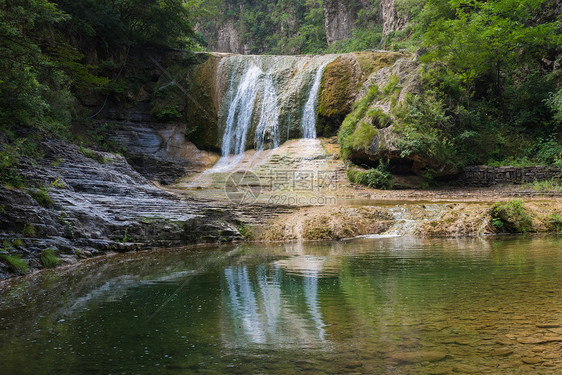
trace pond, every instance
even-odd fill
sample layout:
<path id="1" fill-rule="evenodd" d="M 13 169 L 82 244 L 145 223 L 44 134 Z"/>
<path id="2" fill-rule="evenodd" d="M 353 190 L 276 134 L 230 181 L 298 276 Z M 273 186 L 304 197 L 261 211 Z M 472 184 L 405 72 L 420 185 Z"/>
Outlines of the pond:
<path id="1" fill-rule="evenodd" d="M 354 239 L 347 241 L 305 244 L 256 244 L 208 248 L 168 249 L 92 259 L 70 268 L 45 271 L 0 284 L 0 361 L 3 374 L 231 374 L 350 373 L 427 374 L 468 373 L 553 374 L 562 372 L 562 238 L 486 238 L 455 240 L 432 240 L 399 237 Z"/>

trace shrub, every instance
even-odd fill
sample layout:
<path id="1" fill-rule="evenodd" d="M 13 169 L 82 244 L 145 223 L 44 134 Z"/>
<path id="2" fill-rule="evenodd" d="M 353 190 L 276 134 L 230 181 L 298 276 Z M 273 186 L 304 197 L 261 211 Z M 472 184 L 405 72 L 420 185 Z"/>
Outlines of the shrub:
<path id="1" fill-rule="evenodd" d="M 61 262 L 61 260 L 58 255 L 58 250 L 57 250 L 53 248 L 50 248 L 43 251 L 40 256 L 42 264 L 47 268 L 52 268 L 58 266 Z"/>
<path id="2" fill-rule="evenodd" d="M 22 234 L 29 237 L 35 237 L 36 233 L 36 231 L 33 225 L 29 224 L 25 224 L 22 230 Z"/>
<path id="3" fill-rule="evenodd" d="M 492 218 L 491 222 L 498 230 L 513 233 L 525 233 L 533 230 L 532 219 L 526 212 L 523 201 L 519 199 L 513 199 L 506 203 L 495 203 L 492 209 L 491 214 Z"/>
<path id="4" fill-rule="evenodd" d="M 82 147 L 84 146 L 79 146 L 78 150 L 86 157 L 92 159 L 101 163 L 103 162 L 103 157 L 101 156 L 96 152 L 88 148 Z"/>
<path id="5" fill-rule="evenodd" d="M 241 236 L 246 240 L 250 241 L 254 239 L 254 233 L 251 227 L 248 226 L 244 224 L 241 224 L 237 226 L 237 228 Z"/>
<path id="6" fill-rule="evenodd" d="M 28 193 L 40 206 L 45 207 L 50 207 L 53 205 L 53 201 L 51 197 L 48 195 L 47 190 L 45 187 L 40 187 L 42 188 L 28 190 Z"/>
<path id="7" fill-rule="evenodd" d="M 355 150 L 369 151 L 368 150 L 371 143 L 378 133 L 378 131 L 370 124 L 362 120 L 357 126 L 351 137 L 351 147 Z"/>
<path id="8" fill-rule="evenodd" d="M 537 152 L 536 157 L 539 162 L 543 164 L 554 164 L 562 160 L 562 145 L 557 139 L 555 135 L 543 139 L 539 139 L 537 147 Z"/>
<path id="9" fill-rule="evenodd" d="M 371 168 L 367 170 L 363 170 L 356 167 L 352 165 L 347 171 L 347 176 L 350 182 L 367 186 L 372 188 L 383 189 L 392 189 L 393 186 L 392 177 L 388 170 L 387 163 L 380 161 L 378 168 Z"/>
<path id="10" fill-rule="evenodd" d="M 366 181 L 366 185 L 373 188 L 384 189 L 392 189 L 393 184 L 391 176 L 388 171 L 379 169 L 378 167 L 374 169 L 369 169 L 365 174 Z"/>
<path id="11" fill-rule="evenodd" d="M 14 272 L 23 274 L 28 273 L 29 267 L 25 259 L 24 259 L 18 254 L 9 254 L 0 249 L 0 260 L 8 266 Z"/>
<path id="12" fill-rule="evenodd" d="M 19 163 L 20 149 L 16 146 L 11 146 L 6 144 L 0 147 L 0 183 L 21 188 L 24 183 L 24 178 L 20 174 L 18 170 Z"/>
<path id="13" fill-rule="evenodd" d="M 552 214 L 550 218 L 550 222 L 552 226 L 553 229 L 557 232 L 562 232 L 562 218 L 560 215 L 556 214 Z"/>

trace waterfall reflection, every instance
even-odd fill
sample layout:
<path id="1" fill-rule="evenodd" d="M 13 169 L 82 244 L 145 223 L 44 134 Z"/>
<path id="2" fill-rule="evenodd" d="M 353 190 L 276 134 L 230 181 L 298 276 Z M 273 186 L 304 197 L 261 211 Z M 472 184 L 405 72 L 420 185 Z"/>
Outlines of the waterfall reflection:
<path id="1" fill-rule="evenodd" d="M 293 347 L 297 345 L 319 346 L 326 341 L 325 325 L 321 310 L 318 281 L 319 269 L 314 267 L 321 265 L 322 261 L 313 261 L 310 256 L 298 257 L 308 268 L 307 273 L 297 275 L 288 273 L 277 263 L 264 264 L 251 268 L 244 266 L 232 266 L 224 270 L 225 287 L 223 289 L 223 298 L 224 318 L 222 335 L 225 346 L 242 347 L 251 344 L 266 345 L 281 348 Z"/>

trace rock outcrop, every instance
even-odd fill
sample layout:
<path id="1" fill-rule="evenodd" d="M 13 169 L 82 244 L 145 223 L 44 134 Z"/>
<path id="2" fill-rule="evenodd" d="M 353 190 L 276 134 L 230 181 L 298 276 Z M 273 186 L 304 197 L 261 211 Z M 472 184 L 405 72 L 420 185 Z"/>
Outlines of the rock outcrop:
<path id="1" fill-rule="evenodd" d="M 437 159 L 429 150 L 413 148 L 407 141 L 409 136 L 403 113 L 409 110 L 408 98 L 419 97 L 422 90 L 418 73 L 419 65 L 415 56 L 405 56 L 394 60 L 393 64 L 375 70 L 364 81 L 360 91 L 356 96 L 353 113 L 349 114 L 342 126 L 340 132 L 342 144 L 342 152 L 344 156 L 355 164 L 371 167 L 375 167 L 379 165 L 380 160 L 389 161 L 390 172 L 395 175 L 403 176 L 398 187 L 412 187 L 420 184 L 419 178 L 427 173 L 431 169 L 432 177 L 447 179 L 455 177 L 459 172 L 455 166 Z M 408 182 L 408 175 L 412 180 Z"/>
<path id="2" fill-rule="evenodd" d="M 381 0 L 379 6 L 379 14 L 380 20 L 383 26 L 383 36 L 387 35 L 391 32 L 401 30 L 405 28 L 408 21 L 407 16 L 399 15 L 395 6 L 395 0 Z"/>
<path id="3" fill-rule="evenodd" d="M 216 36 L 216 45 L 211 46 L 214 51 L 221 52 L 234 53 L 241 54 L 245 54 L 249 53 L 249 47 L 241 42 L 240 38 L 241 34 L 234 20 L 229 20 L 218 26 L 215 34 Z"/>
<path id="4" fill-rule="evenodd" d="M 398 13 L 395 6 L 395 0 L 382 0 L 377 4 L 372 0 L 353 0 L 349 1 L 335 0 L 324 0 L 322 5 L 324 16 L 323 22 L 326 35 L 326 41 L 328 45 L 351 37 L 359 22 L 373 26 L 379 24 L 383 26 L 383 35 L 385 36 L 391 32 L 403 29 L 406 25 L 408 20 L 406 16 Z M 243 18 L 244 6 L 255 8 L 254 4 L 240 3 L 235 5 L 227 3 L 222 4 L 222 11 L 230 16 L 220 22 L 213 20 L 207 24 L 211 26 L 199 27 L 200 31 L 206 35 L 209 43 L 209 47 L 212 51 L 229 53 L 246 54 L 266 53 L 276 47 L 275 45 L 256 45 L 250 40 L 252 32 L 246 23 L 250 20 Z M 298 31 L 300 26 L 295 19 L 289 17 L 274 25 L 272 32 L 285 36 L 299 38 Z M 304 1 L 294 4 L 286 4 L 280 5 L 270 1 L 267 5 L 272 9 L 279 7 L 276 11 L 283 10 L 285 16 L 302 12 L 301 8 L 305 6 Z M 264 22 L 261 18 L 257 17 L 252 22 Z M 264 27 L 264 24 L 258 24 L 256 28 Z M 368 19 L 365 18 L 365 13 L 369 13 Z M 297 49 L 290 53 L 298 53 Z M 268 43 L 266 40 L 260 43 Z"/>
<path id="5" fill-rule="evenodd" d="M 385 67 L 391 67 L 398 59 L 403 58 L 405 54 L 393 52 L 356 52 L 342 55 L 327 65 L 323 75 L 321 89 L 318 100 L 317 112 L 318 118 L 318 122 L 317 126 L 318 134 L 325 136 L 330 136 L 336 133 L 344 119 L 350 112 L 353 104 L 357 98 L 366 79 L 374 72 Z"/>
<path id="6" fill-rule="evenodd" d="M 324 8 L 326 37 L 328 46 L 338 41 L 351 37 L 352 33 L 355 28 L 361 11 L 368 11 L 373 9 L 373 1 L 367 0 L 350 1 L 332 0 L 324 0 L 323 4 Z M 405 28 L 408 21 L 407 17 L 398 13 L 395 6 L 395 0 L 381 0 L 378 5 L 378 23 L 382 24 L 383 28 L 383 36 L 387 35 L 391 32 L 401 30 Z"/>
<path id="7" fill-rule="evenodd" d="M 353 2 L 337 0 L 326 0 L 323 2 L 324 10 L 324 18 L 327 41 L 328 45 L 330 45 L 337 41 L 351 37 L 355 24 L 357 20 L 358 12 L 362 7 L 372 6 L 370 1 L 363 0 L 358 2 Z"/>
<path id="8" fill-rule="evenodd" d="M 175 246 L 192 243 L 229 241 L 241 238 L 236 227 L 238 221 L 232 213 L 227 214 L 204 203 L 182 199 L 151 184 L 128 164 L 124 157 L 116 154 L 98 152 L 53 140 L 46 140 L 41 145 L 44 156 L 38 163 L 27 160 L 21 160 L 19 172 L 26 178 L 28 189 L 17 189 L 0 187 L 0 237 L 3 241 L 3 252 L 22 254 L 32 268 L 41 268 L 40 254 L 47 249 L 53 249 L 65 261 L 70 262 L 102 252 L 161 246 Z M 0 276 L 7 276 L 8 267 L 3 262 L 0 266 Z"/>

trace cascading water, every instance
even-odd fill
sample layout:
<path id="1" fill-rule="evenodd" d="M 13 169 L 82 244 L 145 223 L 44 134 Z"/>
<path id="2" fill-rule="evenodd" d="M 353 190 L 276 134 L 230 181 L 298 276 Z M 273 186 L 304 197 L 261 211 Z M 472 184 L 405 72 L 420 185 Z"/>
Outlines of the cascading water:
<path id="1" fill-rule="evenodd" d="M 316 107 L 318 98 L 318 94 L 320 89 L 321 81 L 324 70 L 328 64 L 331 60 L 325 62 L 317 69 L 314 81 L 312 86 L 306 103 L 303 110 L 301 123 L 302 133 L 302 138 L 316 138 Z"/>
<path id="2" fill-rule="evenodd" d="M 263 150 L 267 135 L 270 134 L 273 148 L 279 147 L 280 139 L 279 128 L 278 124 L 279 118 L 279 109 L 277 97 L 271 76 L 267 75 L 263 82 L 262 90 L 262 104 L 260 109 L 259 120 L 256 130 L 254 140 L 255 148 L 259 151 Z"/>
<path id="3" fill-rule="evenodd" d="M 269 159 L 281 142 L 281 136 L 285 140 L 292 138 L 316 138 L 316 107 L 320 90 L 322 75 L 326 67 L 338 55 L 294 56 L 253 56 L 235 55 L 222 57 L 218 67 L 214 93 L 220 102 L 218 113 L 219 132 L 222 132 L 221 157 L 214 167 L 205 171 L 189 182 L 188 187 L 198 187 L 215 183 L 215 174 L 229 173 L 235 170 L 250 170 Z M 314 140 L 303 141 L 299 152 L 314 153 L 318 146 Z M 257 151 L 252 155 L 244 152 L 251 148 Z M 271 149 L 268 153 L 260 152 L 266 149 Z"/>
<path id="4" fill-rule="evenodd" d="M 228 87 L 221 88 L 223 94 L 219 114 L 219 121 L 224 127 L 222 142 L 222 156 L 239 155 L 252 146 L 258 151 L 267 148 L 277 148 L 280 143 L 280 135 L 302 136 L 304 138 L 316 138 L 316 105 L 321 83 L 322 73 L 326 67 L 337 55 L 323 55 L 321 56 L 231 56 L 223 58 L 219 67 L 218 78 L 220 87 L 222 82 L 228 83 Z M 253 133 L 253 145 L 248 143 Z M 296 128 L 292 122 L 301 126 Z"/>

